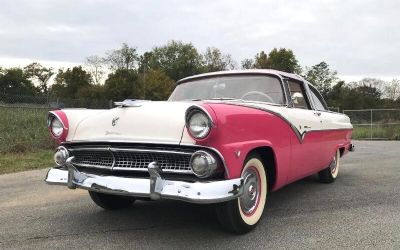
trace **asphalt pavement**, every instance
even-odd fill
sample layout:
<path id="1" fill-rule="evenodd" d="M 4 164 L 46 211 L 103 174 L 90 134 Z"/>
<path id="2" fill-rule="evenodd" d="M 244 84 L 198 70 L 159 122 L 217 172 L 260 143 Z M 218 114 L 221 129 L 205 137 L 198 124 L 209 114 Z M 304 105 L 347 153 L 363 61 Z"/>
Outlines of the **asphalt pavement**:
<path id="1" fill-rule="evenodd" d="M 115 248 L 130 249 L 193 249 L 202 248 L 235 249 L 239 248 L 258 249 L 341 249 L 345 248 L 358 249 L 400 249 L 400 142 L 390 141 L 356 141 L 356 152 L 347 154 L 342 160 L 339 176 L 334 184 L 319 184 L 315 176 L 293 183 L 274 193 L 270 194 L 262 220 L 256 229 L 248 234 L 239 236 L 226 233 L 220 229 L 212 205 L 197 205 L 174 201 L 136 202 L 132 208 L 112 212 L 103 210 L 92 203 L 86 191 L 80 190 L 70 190 L 65 187 L 46 185 L 43 180 L 47 170 L 31 171 L 13 174 L 0 175 L 0 249 L 111 249 Z"/>

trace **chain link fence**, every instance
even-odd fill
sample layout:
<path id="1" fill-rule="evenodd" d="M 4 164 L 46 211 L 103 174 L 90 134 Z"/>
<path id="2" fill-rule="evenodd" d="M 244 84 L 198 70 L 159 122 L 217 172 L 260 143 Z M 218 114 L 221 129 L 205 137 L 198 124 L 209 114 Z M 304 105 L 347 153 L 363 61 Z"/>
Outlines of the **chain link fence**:
<path id="1" fill-rule="evenodd" d="M 105 109 L 113 107 L 113 100 L 79 99 L 63 99 L 46 96 L 36 96 L 8 95 L 0 94 L 0 153 L 7 152 L 18 152 L 33 151 L 37 149 L 53 149 L 55 145 L 48 132 L 46 126 L 46 120 L 48 111 L 60 108 L 100 108 Z M 354 127 L 353 138 L 360 139 L 400 139 L 400 109 L 364 109 L 362 110 L 343 110 L 343 113 L 349 116 Z M 330 110 L 337 112 L 340 110 L 336 107 L 330 107 Z"/>
<path id="2" fill-rule="evenodd" d="M 353 138 L 362 139 L 400 140 L 400 109 L 361 109 L 359 110 L 343 110 L 343 113 L 349 116 L 354 127 Z"/>
<path id="3" fill-rule="evenodd" d="M 110 108 L 113 104 L 113 100 L 79 99 L 63 99 L 46 96 L 35 96 L 13 95 L 8 95 L 0 94 L 0 154 L 6 152 L 23 152 L 32 151 L 40 149 L 54 149 L 55 145 L 48 132 L 46 126 L 46 122 L 48 111 L 61 108 Z"/>

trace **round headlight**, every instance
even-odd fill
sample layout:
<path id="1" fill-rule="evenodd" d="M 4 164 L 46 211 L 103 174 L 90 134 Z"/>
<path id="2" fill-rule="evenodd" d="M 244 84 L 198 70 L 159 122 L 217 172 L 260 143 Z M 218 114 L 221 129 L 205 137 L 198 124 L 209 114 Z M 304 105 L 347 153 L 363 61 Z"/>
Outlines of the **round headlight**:
<path id="1" fill-rule="evenodd" d="M 188 114 L 187 123 L 188 128 L 193 137 L 200 139 L 205 138 L 209 133 L 211 129 L 211 121 L 209 117 L 203 112 L 199 110 L 194 110 L 196 111 L 193 111 Z"/>
<path id="2" fill-rule="evenodd" d="M 58 147 L 55 154 L 54 155 L 54 159 L 55 163 L 59 166 L 61 166 L 65 165 L 66 162 L 69 157 L 69 153 L 67 149 L 65 147 L 61 146 L 59 147 Z"/>
<path id="3" fill-rule="evenodd" d="M 54 117 L 53 117 L 50 124 L 50 128 L 52 133 L 55 137 L 60 137 L 62 134 L 64 130 L 63 124 L 62 123 L 58 118 Z"/>
<path id="4" fill-rule="evenodd" d="M 202 178 L 206 178 L 211 176 L 217 173 L 218 167 L 217 161 L 215 157 L 209 153 L 204 151 L 199 150 L 201 151 L 196 151 L 192 156 L 190 162 L 191 167 L 193 172 L 197 177 Z"/>

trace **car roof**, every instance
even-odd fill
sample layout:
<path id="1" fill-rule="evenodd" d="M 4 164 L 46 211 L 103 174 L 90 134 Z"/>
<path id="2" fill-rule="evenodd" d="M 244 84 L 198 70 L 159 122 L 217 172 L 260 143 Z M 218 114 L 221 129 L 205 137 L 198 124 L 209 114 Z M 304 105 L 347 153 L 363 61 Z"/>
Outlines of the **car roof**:
<path id="1" fill-rule="evenodd" d="M 280 75 L 281 77 L 285 77 L 290 78 L 301 81 L 305 80 L 300 76 L 296 74 L 289 73 L 281 71 L 269 69 L 250 69 L 248 70 L 238 70 L 220 71 L 208 73 L 200 74 L 184 78 L 178 81 L 177 84 L 180 84 L 188 81 L 197 79 L 210 77 L 215 76 L 240 75 L 241 74 L 265 74 Z"/>

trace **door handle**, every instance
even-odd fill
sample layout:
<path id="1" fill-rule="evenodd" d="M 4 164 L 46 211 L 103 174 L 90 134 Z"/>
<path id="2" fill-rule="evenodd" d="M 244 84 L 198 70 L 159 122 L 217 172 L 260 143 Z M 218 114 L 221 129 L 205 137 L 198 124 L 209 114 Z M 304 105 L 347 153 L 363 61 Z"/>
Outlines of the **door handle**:
<path id="1" fill-rule="evenodd" d="M 321 116 L 321 112 L 314 112 L 314 115 L 319 116 Z"/>
<path id="2" fill-rule="evenodd" d="M 304 125 L 303 128 L 306 129 L 311 129 L 311 127 L 306 125 Z"/>

